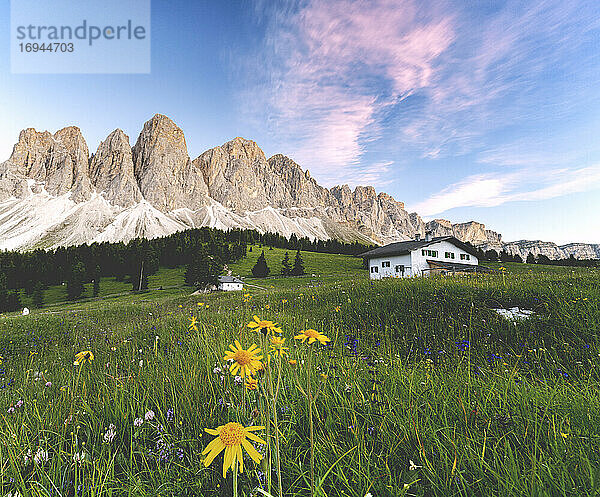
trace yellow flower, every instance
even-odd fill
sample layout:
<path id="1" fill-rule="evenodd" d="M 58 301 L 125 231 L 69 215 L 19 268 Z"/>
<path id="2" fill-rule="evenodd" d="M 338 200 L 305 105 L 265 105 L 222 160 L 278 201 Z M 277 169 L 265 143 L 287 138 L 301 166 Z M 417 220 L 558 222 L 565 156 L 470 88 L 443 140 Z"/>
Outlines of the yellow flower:
<path id="1" fill-rule="evenodd" d="M 84 364 L 86 362 L 90 362 L 94 360 L 94 354 L 90 351 L 84 351 L 77 353 L 75 356 L 76 360 L 74 363 L 74 365 Z"/>
<path id="2" fill-rule="evenodd" d="M 197 318 L 194 316 L 190 318 L 190 323 L 188 328 L 191 332 L 191 330 L 198 331 L 197 325 Z"/>
<path id="3" fill-rule="evenodd" d="M 340 306 L 336 306 L 335 308 L 335 312 L 340 312 L 341 308 Z"/>
<path id="4" fill-rule="evenodd" d="M 0 366 L 3 362 L 3 358 L 4 357 L 0 356 Z"/>
<path id="5" fill-rule="evenodd" d="M 258 388 L 258 381 L 252 377 L 250 376 L 247 377 L 245 384 L 247 390 L 257 390 Z"/>
<path id="6" fill-rule="evenodd" d="M 327 374 L 321 373 L 320 375 L 323 380 L 327 380 L 328 376 Z"/>
<path id="7" fill-rule="evenodd" d="M 273 336 L 270 340 L 271 344 L 270 345 L 271 351 L 276 355 L 282 356 L 286 354 L 288 349 L 287 347 L 284 347 L 285 341 L 286 339 L 279 336 Z"/>
<path id="8" fill-rule="evenodd" d="M 293 359 L 292 359 L 288 361 L 289 364 L 293 366 L 297 365 L 297 360 Z"/>
<path id="9" fill-rule="evenodd" d="M 311 344 L 317 340 L 324 345 L 331 340 L 328 337 L 321 333 L 313 329 L 308 329 L 306 330 L 302 330 L 298 336 L 297 334 L 294 338 L 298 340 L 302 340 L 303 344 L 308 338 L 308 343 Z"/>
<path id="10" fill-rule="evenodd" d="M 203 306 L 206 304 L 203 302 L 198 302 L 197 305 L 199 306 Z"/>
<path id="11" fill-rule="evenodd" d="M 233 472 L 237 470 L 237 464 L 239 461 L 240 473 L 243 473 L 243 463 L 242 446 L 254 461 L 259 464 L 263 456 L 255 449 L 248 439 L 266 445 L 266 442 L 251 432 L 264 429 L 264 426 L 257 426 L 245 427 L 239 423 L 231 422 L 214 429 L 205 429 L 206 432 L 217 437 L 211 441 L 201 454 L 205 455 L 208 454 L 204 461 L 205 467 L 208 467 L 216 457 L 225 449 L 223 464 L 223 477 L 225 478 L 229 467 Z"/>
<path id="12" fill-rule="evenodd" d="M 249 322 L 247 326 L 248 328 L 255 329 L 264 333 L 271 332 L 281 333 L 281 329 L 277 327 L 277 323 L 271 321 L 265 320 L 261 320 L 258 316 L 254 315 L 253 317 L 253 321 Z"/>
<path id="13" fill-rule="evenodd" d="M 250 376 L 262 367 L 261 359 L 264 357 L 260 355 L 261 349 L 255 344 L 245 351 L 239 341 L 235 340 L 234 345 L 230 345 L 231 350 L 227 351 L 223 359 L 227 361 L 231 360 L 235 361 L 231 364 L 230 369 L 232 375 L 236 375 L 238 372 L 242 378 Z"/>

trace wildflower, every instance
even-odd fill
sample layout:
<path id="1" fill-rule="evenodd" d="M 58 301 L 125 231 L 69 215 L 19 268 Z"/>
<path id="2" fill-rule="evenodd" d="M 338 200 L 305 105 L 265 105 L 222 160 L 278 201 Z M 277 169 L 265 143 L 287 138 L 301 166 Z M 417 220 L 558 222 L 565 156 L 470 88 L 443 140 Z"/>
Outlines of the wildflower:
<path id="1" fill-rule="evenodd" d="M 52 382 L 48 381 L 49 382 L 46 382 L 45 386 L 49 388 L 50 387 L 52 386 Z"/>
<path id="2" fill-rule="evenodd" d="M 35 464 L 40 465 L 48 461 L 48 452 L 43 449 L 40 446 L 37 451 L 35 455 L 33 455 L 33 460 Z"/>
<path id="3" fill-rule="evenodd" d="M 270 340 L 271 344 L 270 345 L 271 350 L 275 355 L 279 355 L 281 357 L 287 353 L 288 348 L 283 346 L 286 339 L 282 337 L 277 336 L 273 336 Z"/>
<path id="4" fill-rule="evenodd" d="M 278 333 L 282 333 L 281 329 L 277 327 L 277 324 L 272 321 L 265 320 L 261 320 L 258 316 L 254 315 L 253 318 L 254 320 L 248 323 L 247 328 L 255 329 L 266 335 L 269 332 Z"/>
<path id="5" fill-rule="evenodd" d="M 105 433 L 104 436 L 104 442 L 107 443 L 112 443 L 113 440 L 116 435 L 116 427 L 114 424 L 110 424 L 108 429 Z"/>
<path id="6" fill-rule="evenodd" d="M 21 398 L 15 405 L 15 408 L 19 408 L 23 406 L 24 402 Z"/>
<path id="7" fill-rule="evenodd" d="M 234 383 L 238 385 L 242 384 L 243 380 L 241 376 L 237 375 L 236 375 L 234 379 Z"/>
<path id="8" fill-rule="evenodd" d="M 146 412 L 144 417 L 146 421 L 150 421 L 154 419 L 155 415 L 155 413 L 151 410 L 150 410 Z"/>
<path id="9" fill-rule="evenodd" d="M 3 356 L 0 356 L 0 366 L 3 362 Z"/>
<path id="10" fill-rule="evenodd" d="M 190 323 L 188 328 L 191 332 L 191 330 L 198 331 L 197 322 L 197 318 L 194 316 L 190 318 Z"/>
<path id="11" fill-rule="evenodd" d="M 254 344 L 247 350 L 243 349 L 239 341 L 235 340 L 234 345 L 230 345 L 231 351 L 227 351 L 223 359 L 227 361 L 231 360 L 235 361 L 230 366 L 230 371 L 232 375 L 237 375 L 238 371 L 239 371 L 242 378 L 250 376 L 262 366 L 261 360 L 264 356 L 260 355 L 261 349 Z"/>
<path id="12" fill-rule="evenodd" d="M 409 460 L 409 471 L 413 471 L 416 470 L 420 468 L 422 468 L 422 466 L 419 466 L 415 464 L 412 460 Z"/>
<path id="13" fill-rule="evenodd" d="M 139 428 L 144 423 L 144 419 L 142 418 L 136 418 L 133 423 L 134 425 L 134 427 Z"/>
<path id="14" fill-rule="evenodd" d="M 258 388 L 258 381 L 252 377 L 250 375 L 246 380 L 246 381 L 245 385 L 247 390 L 257 390 Z"/>
<path id="15" fill-rule="evenodd" d="M 77 453 L 76 452 L 73 456 L 73 462 L 79 466 L 86 460 L 86 453 L 82 451 L 83 452 Z"/>
<path id="16" fill-rule="evenodd" d="M 217 367 L 214 368 L 213 371 L 214 374 L 221 374 L 222 372 L 222 368 L 217 366 Z"/>
<path id="17" fill-rule="evenodd" d="M 294 338 L 298 340 L 302 340 L 303 344 L 308 338 L 308 343 L 311 344 L 317 340 L 324 345 L 331 340 L 328 337 L 313 329 L 306 329 L 308 330 L 303 330 L 297 335 Z"/>
<path id="18" fill-rule="evenodd" d="M 204 461 L 205 468 L 209 466 L 218 454 L 225 450 L 223 464 L 223 475 L 224 479 L 229 468 L 236 472 L 238 462 L 239 462 L 240 472 L 243 473 L 243 459 L 241 447 L 243 447 L 250 456 L 257 464 L 261 462 L 262 456 L 247 439 L 266 445 L 266 442 L 251 432 L 264 429 L 264 426 L 257 426 L 245 427 L 238 423 L 230 422 L 215 429 L 205 429 L 206 432 L 217 437 L 211 441 L 201 454 L 205 455 L 208 454 Z"/>
<path id="19" fill-rule="evenodd" d="M 166 413 L 166 418 L 167 422 L 172 422 L 174 418 L 174 410 L 173 408 L 169 408 Z"/>
<path id="20" fill-rule="evenodd" d="M 13 414 L 15 412 L 15 408 L 12 406 L 10 406 L 7 411 L 8 414 Z"/>
<path id="21" fill-rule="evenodd" d="M 74 363 L 75 366 L 84 364 L 86 362 L 92 362 L 94 359 L 94 354 L 90 351 L 82 351 L 75 355 L 76 359 Z"/>
<path id="22" fill-rule="evenodd" d="M 320 375 L 323 380 L 327 380 L 328 376 L 327 374 L 321 373 Z"/>

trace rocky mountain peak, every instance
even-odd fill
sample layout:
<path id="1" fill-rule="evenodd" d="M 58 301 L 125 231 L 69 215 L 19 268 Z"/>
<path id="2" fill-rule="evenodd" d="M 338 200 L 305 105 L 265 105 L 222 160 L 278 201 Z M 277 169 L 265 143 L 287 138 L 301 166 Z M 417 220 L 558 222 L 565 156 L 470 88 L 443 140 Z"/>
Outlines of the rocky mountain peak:
<path id="1" fill-rule="evenodd" d="M 206 203 L 207 188 L 201 173 L 193 166 L 188 154 L 184 133 L 172 120 L 162 114 L 156 114 L 153 118 L 146 122 L 133 148 L 132 155 L 135 176 L 140 190 L 145 199 L 158 210 L 165 212 L 181 208 L 196 208 Z"/>
<path id="2" fill-rule="evenodd" d="M 90 175 L 93 186 L 111 203 L 124 207 L 129 207 L 143 199 L 135 178 L 132 151 L 129 142 L 129 137 L 120 129 L 116 129 L 108 135 L 106 139 L 101 142 L 90 162 Z"/>

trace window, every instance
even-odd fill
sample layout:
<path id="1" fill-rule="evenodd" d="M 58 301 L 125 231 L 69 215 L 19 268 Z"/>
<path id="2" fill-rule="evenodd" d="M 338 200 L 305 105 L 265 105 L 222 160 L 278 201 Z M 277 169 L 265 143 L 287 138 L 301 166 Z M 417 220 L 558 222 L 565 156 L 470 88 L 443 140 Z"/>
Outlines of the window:
<path id="1" fill-rule="evenodd" d="M 371 269 L 371 273 L 378 273 L 378 267 L 376 266 L 372 266 Z"/>
<path id="2" fill-rule="evenodd" d="M 425 256 L 434 257 L 438 257 L 438 251 L 432 250 L 422 250 L 422 255 Z"/>
<path id="3" fill-rule="evenodd" d="M 445 252 L 445 258 L 449 259 L 453 259 L 455 258 L 455 254 L 452 252 Z"/>
<path id="4" fill-rule="evenodd" d="M 403 265 L 396 265 L 395 268 L 395 272 L 397 273 L 401 273 L 403 274 L 405 270 L 405 266 Z"/>
<path id="5" fill-rule="evenodd" d="M 425 256 L 426 254 L 426 250 L 422 250 L 422 256 Z"/>
<path id="6" fill-rule="evenodd" d="M 468 254 L 460 254 L 460 259 L 463 260 L 470 260 L 470 255 Z"/>
<path id="7" fill-rule="evenodd" d="M 391 264 L 390 261 L 382 261 L 381 266 L 383 267 L 381 268 L 390 267 Z"/>

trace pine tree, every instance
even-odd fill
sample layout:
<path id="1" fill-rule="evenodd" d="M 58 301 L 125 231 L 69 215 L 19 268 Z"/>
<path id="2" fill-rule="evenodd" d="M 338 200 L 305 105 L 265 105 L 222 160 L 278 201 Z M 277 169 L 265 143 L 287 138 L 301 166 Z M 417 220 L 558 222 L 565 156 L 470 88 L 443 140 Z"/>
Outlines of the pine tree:
<path id="1" fill-rule="evenodd" d="M 536 262 L 535 258 L 533 254 L 534 253 L 529 252 L 529 253 L 526 259 L 526 263 L 529 264 L 535 264 Z"/>
<path id="2" fill-rule="evenodd" d="M 297 276 L 304 275 L 305 273 L 304 263 L 302 258 L 301 256 L 300 249 L 298 249 L 295 258 L 293 267 L 291 273 L 293 276 Z"/>
<path id="3" fill-rule="evenodd" d="M 205 249 L 201 249 L 198 254 L 190 263 L 187 267 L 185 274 L 185 282 L 187 285 L 194 286 L 198 288 L 205 288 L 213 285 L 217 285 L 218 277 L 221 273 L 223 269 L 223 266 L 214 255 L 209 255 Z"/>
<path id="4" fill-rule="evenodd" d="M 255 265 L 252 269 L 252 273 L 254 277 L 261 278 L 267 277 L 270 273 L 270 270 L 267 264 L 263 250 L 257 261 Z"/>
<path id="5" fill-rule="evenodd" d="M 36 308 L 40 308 L 43 307 L 44 303 L 44 285 L 39 281 L 35 284 L 32 295 L 33 304 Z"/>
<path id="6" fill-rule="evenodd" d="M 97 265 L 95 269 L 93 284 L 93 295 L 94 297 L 98 297 L 100 289 L 100 272 L 101 274 L 100 266 Z"/>
<path id="7" fill-rule="evenodd" d="M 84 291 L 85 273 L 85 268 L 82 262 L 77 262 L 72 268 L 67 281 L 67 294 L 69 300 L 75 300 L 81 297 Z"/>
<path id="8" fill-rule="evenodd" d="M 291 275 L 292 267 L 290 261 L 288 252 L 286 251 L 284 258 L 282 262 L 282 269 L 281 274 L 286 277 Z"/>

